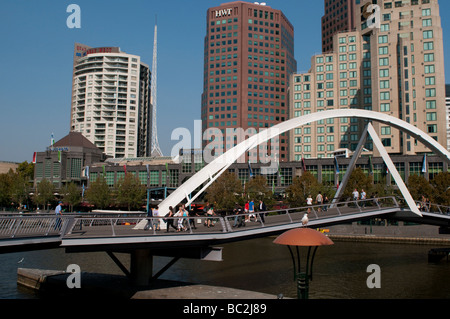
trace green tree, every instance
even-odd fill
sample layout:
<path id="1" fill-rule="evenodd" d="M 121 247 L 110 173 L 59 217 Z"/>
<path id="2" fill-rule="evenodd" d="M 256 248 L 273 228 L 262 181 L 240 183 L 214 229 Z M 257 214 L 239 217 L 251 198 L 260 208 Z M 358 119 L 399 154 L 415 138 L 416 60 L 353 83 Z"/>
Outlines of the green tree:
<path id="1" fill-rule="evenodd" d="M 408 189 L 412 197 L 416 200 L 421 200 L 422 196 L 426 196 L 425 197 L 430 199 L 430 201 L 434 202 L 434 193 L 435 191 L 431 185 L 425 177 L 414 174 L 414 175 L 409 176 L 407 184 L 408 185 Z"/>
<path id="2" fill-rule="evenodd" d="M 110 191 L 109 187 L 106 182 L 106 180 L 103 176 L 99 175 L 96 180 L 90 183 L 85 195 L 90 204 L 97 206 L 99 208 L 103 209 L 109 206 L 111 202 Z"/>
<path id="3" fill-rule="evenodd" d="M 363 188 L 368 196 L 373 190 L 373 179 L 372 175 L 366 175 L 363 170 L 359 167 L 354 169 L 349 178 L 345 189 L 343 193 L 342 198 L 344 201 L 352 197 L 352 193 L 356 188 L 360 193 Z"/>
<path id="4" fill-rule="evenodd" d="M 54 193 L 55 189 L 53 184 L 48 180 L 44 178 L 39 184 L 37 187 L 37 193 L 35 197 L 35 203 L 38 205 L 43 205 L 43 209 L 46 209 L 47 204 L 54 198 Z"/>
<path id="5" fill-rule="evenodd" d="M 81 192 L 80 190 L 75 183 L 71 182 L 71 183 L 65 185 L 61 191 L 63 196 L 64 201 L 69 204 L 70 213 L 71 212 L 73 212 L 73 208 L 81 202 Z"/>
<path id="6" fill-rule="evenodd" d="M 208 189 L 205 198 L 210 204 L 213 204 L 216 210 L 231 210 L 235 207 L 235 203 L 241 201 L 241 197 L 243 192 L 243 188 L 241 182 L 234 173 L 224 172 Z"/>
<path id="7" fill-rule="evenodd" d="M 450 206 L 450 172 L 442 172 L 435 176 L 433 180 L 429 181 L 434 190 L 434 198 L 435 204 L 443 205 L 446 206 Z"/>
<path id="8" fill-rule="evenodd" d="M 133 174 L 129 173 L 122 178 L 118 181 L 117 191 L 116 198 L 118 204 L 122 205 L 126 205 L 129 211 L 133 208 L 138 208 L 141 206 L 146 193 L 145 186 L 141 184 L 140 179 Z"/>
<path id="9" fill-rule="evenodd" d="M 17 173 L 24 178 L 27 182 L 31 182 L 34 178 L 34 165 L 33 163 L 29 163 L 26 161 L 19 164 L 17 169 L 16 170 Z"/>
<path id="10" fill-rule="evenodd" d="M 309 194 L 314 199 L 318 192 L 323 192 L 323 186 L 317 180 L 310 172 L 305 172 L 299 177 L 295 177 L 292 184 L 286 188 L 287 200 L 291 207 L 301 207 L 306 206 L 306 200 Z"/>
<path id="11" fill-rule="evenodd" d="M 269 210 L 274 204 L 273 194 L 271 190 L 268 186 L 266 177 L 258 175 L 249 180 L 245 185 L 245 191 L 246 199 L 255 200 L 255 206 L 260 201 L 258 200 L 263 200 Z"/>
<path id="12" fill-rule="evenodd" d="M 0 206 L 8 206 L 10 205 L 12 200 L 11 197 L 11 186 L 12 182 L 11 178 L 11 174 L 0 174 Z"/>

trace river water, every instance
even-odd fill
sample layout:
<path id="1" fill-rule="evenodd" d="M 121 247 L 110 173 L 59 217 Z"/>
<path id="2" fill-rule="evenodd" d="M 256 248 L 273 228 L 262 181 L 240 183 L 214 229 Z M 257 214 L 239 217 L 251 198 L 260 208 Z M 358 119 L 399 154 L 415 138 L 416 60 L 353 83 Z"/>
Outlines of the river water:
<path id="1" fill-rule="evenodd" d="M 437 264 L 428 263 L 427 252 L 436 246 L 420 245 L 342 242 L 336 241 L 333 246 L 320 247 L 317 252 L 314 264 L 313 280 L 310 284 L 310 299 L 450 299 L 450 263 L 445 260 Z M 160 278 L 236 288 L 296 298 L 296 285 L 293 279 L 293 271 L 291 257 L 286 247 L 273 244 L 273 238 L 265 238 L 224 245 L 222 262 L 210 262 L 181 259 Z M 106 253 L 88 253 L 66 254 L 63 249 L 48 250 L 5 254 L 0 255 L 0 299 L 30 299 L 37 298 L 34 294 L 17 287 L 17 268 L 33 268 L 57 270 L 65 270 L 69 264 L 78 264 L 83 272 L 93 272 L 115 274 L 123 274 Z M 368 289 L 367 280 L 372 273 L 367 272 L 368 265 L 377 264 L 380 268 L 381 288 Z M 165 257 L 156 257 L 154 261 L 155 272 L 163 267 L 170 259 Z M 122 263 L 129 267 L 128 255 L 117 254 Z"/>

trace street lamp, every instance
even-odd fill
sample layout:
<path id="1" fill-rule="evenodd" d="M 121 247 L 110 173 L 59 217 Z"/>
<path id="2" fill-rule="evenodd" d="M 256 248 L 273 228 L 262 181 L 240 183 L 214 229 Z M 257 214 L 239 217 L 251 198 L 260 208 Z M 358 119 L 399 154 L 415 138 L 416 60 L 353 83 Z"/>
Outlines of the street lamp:
<path id="1" fill-rule="evenodd" d="M 334 245 L 333 241 L 322 233 L 309 228 L 299 228 L 287 231 L 276 238 L 273 242 L 276 244 L 284 245 L 288 246 L 292 258 L 294 269 L 294 280 L 297 279 L 297 295 L 298 299 L 308 299 L 309 291 L 309 281 L 312 280 L 312 269 L 315 255 L 319 246 Z M 305 271 L 301 271 L 300 254 L 299 247 L 308 247 Z M 292 246 L 296 248 L 297 260 L 297 264 L 293 251 Z M 311 253 L 312 248 L 314 248 L 312 254 Z"/>

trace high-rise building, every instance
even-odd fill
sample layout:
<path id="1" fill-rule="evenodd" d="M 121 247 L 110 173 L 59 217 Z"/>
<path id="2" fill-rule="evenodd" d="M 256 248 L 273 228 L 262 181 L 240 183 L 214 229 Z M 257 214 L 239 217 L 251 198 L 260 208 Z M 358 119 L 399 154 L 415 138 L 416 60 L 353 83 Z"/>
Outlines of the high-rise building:
<path id="1" fill-rule="evenodd" d="M 363 12 L 368 1 L 362 1 L 356 4 L 356 30 L 351 32 L 338 33 L 333 36 L 334 52 L 313 56 L 311 70 L 307 73 L 293 75 L 291 100 L 292 106 L 291 117 L 327 109 L 354 108 L 377 111 L 403 120 L 419 128 L 434 138 L 443 145 L 447 146 L 445 103 L 445 87 L 444 69 L 443 40 L 438 0 L 417 0 L 393 2 L 386 0 L 377 0 L 374 20 Z M 361 131 L 365 125 L 365 121 L 352 119 L 334 119 L 325 123 L 319 122 L 292 132 L 292 147 L 291 160 L 303 157 L 332 157 L 334 151 L 342 148 L 354 150 L 358 143 Z M 410 136 L 386 125 L 374 122 L 374 126 L 388 152 L 392 154 L 412 155 L 430 152 L 427 148 Z M 372 144 L 368 142 L 365 149 L 372 150 Z"/>
<path id="2" fill-rule="evenodd" d="M 355 24 L 354 13 L 356 0 L 324 0 L 324 15 L 322 18 L 322 52 L 327 53 L 333 51 L 333 36 L 338 33 L 348 31 L 353 31 L 355 28 Z"/>
<path id="3" fill-rule="evenodd" d="M 207 12 L 207 32 L 204 45 L 204 88 L 202 96 L 201 116 L 205 141 L 203 146 L 217 147 L 214 151 L 218 154 L 232 148 L 240 141 L 230 133 L 235 129 L 242 129 L 249 132 L 253 130 L 258 132 L 288 119 L 289 115 L 289 82 L 291 74 L 296 71 L 296 62 L 294 58 L 294 28 L 282 12 L 263 4 L 238 1 L 223 4 L 217 7 L 209 8 Z M 288 161 L 288 134 L 283 134 L 279 139 L 277 144 L 272 151 L 278 152 L 280 161 Z M 254 160 L 258 155 L 256 151 L 247 155 Z"/>
<path id="4" fill-rule="evenodd" d="M 150 156 L 151 146 L 151 128 L 150 67 L 142 62 L 139 56 L 121 52 L 118 47 L 108 47 L 94 48 L 81 44 L 76 43 L 74 52 L 72 97 L 70 130 L 82 133 L 89 140 L 105 153 L 115 158 L 128 157 L 143 157 Z"/>

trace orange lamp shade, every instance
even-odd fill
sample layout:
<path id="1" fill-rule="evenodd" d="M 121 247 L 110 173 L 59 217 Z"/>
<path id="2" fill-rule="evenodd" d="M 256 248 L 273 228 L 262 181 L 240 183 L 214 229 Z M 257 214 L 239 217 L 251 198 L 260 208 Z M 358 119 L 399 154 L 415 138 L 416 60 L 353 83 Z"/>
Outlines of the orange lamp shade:
<path id="1" fill-rule="evenodd" d="M 333 245 L 334 243 L 333 241 L 322 233 L 312 229 L 308 228 L 297 228 L 285 232 L 276 238 L 273 242 L 276 244 L 291 246 L 320 246 Z"/>

